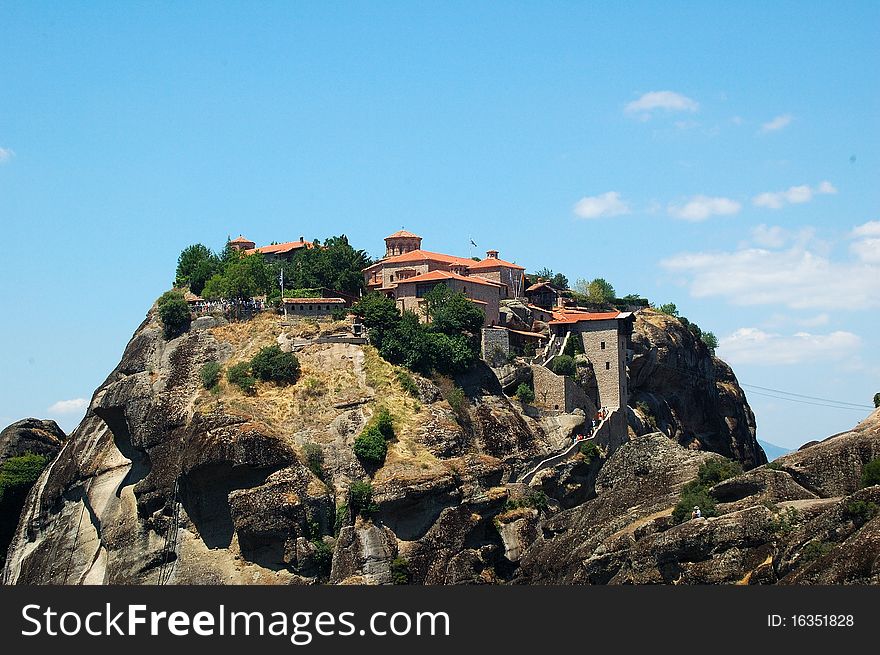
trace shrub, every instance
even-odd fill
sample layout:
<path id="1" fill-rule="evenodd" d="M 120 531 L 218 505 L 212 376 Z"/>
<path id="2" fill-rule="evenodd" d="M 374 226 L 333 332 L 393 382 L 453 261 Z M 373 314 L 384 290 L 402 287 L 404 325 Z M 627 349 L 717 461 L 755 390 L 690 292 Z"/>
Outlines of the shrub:
<path id="1" fill-rule="evenodd" d="M 567 355 L 560 355 L 555 357 L 551 360 L 549 369 L 558 375 L 565 375 L 573 377 L 576 375 L 576 365 L 574 359 Z"/>
<path id="2" fill-rule="evenodd" d="M 535 401 L 535 394 L 532 388 L 527 383 L 520 383 L 516 390 L 516 396 L 519 401 L 524 404 L 529 404 Z"/>
<path id="3" fill-rule="evenodd" d="M 844 509 L 844 515 L 857 523 L 861 524 L 865 523 L 874 517 L 878 512 L 878 505 L 873 502 L 868 502 L 861 500 L 855 500 L 848 503 Z"/>
<path id="4" fill-rule="evenodd" d="M 577 333 L 572 333 L 568 339 L 562 354 L 573 358 L 579 354 L 584 354 L 583 338 Z"/>
<path id="5" fill-rule="evenodd" d="M 378 511 L 378 506 L 372 501 L 372 488 L 368 481 L 354 481 L 349 488 L 349 506 L 352 516 L 362 515 L 366 517 Z"/>
<path id="6" fill-rule="evenodd" d="M 834 546 L 834 544 L 818 540 L 812 540 L 803 549 L 802 554 L 802 558 L 805 562 L 809 562 L 821 558 L 832 550 Z"/>
<path id="7" fill-rule="evenodd" d="M 393 425 L 393 418 L 387 409 L 383 407 L 379 408 L 371 419 L 370 424 L 377 429 L 384 439 L 389 440 L 393 440 L 395 437 L 395 431 Z"/>
<path id="8" fill-rule="evenodd" d="M 227 378 L 228 382 L 237 386 L 246 394 L 254 394 L 256 389 L 256 379 L 250 373 L 250 362 L 241 362 L 230 367 L 227 371 Z"/>
<path id="9" fill-rule="evenodd" d="M 349 311 L 348 307 L 340 306 L 335 306 L 331 311 L 331 318 L 335 321 L 342 321 L 347 319 Z"/>
<path id="10" fill-rule="evenodd" d="M 770 526 L 772 531 L 783 536 L 787 535 L 793 531 L 795 524 L 800 520 L 800 514 L 794 507 L 788 507 L 782 511 L 771 521 Z M 767 508 L 772 510 L 772 508 Z"/>
<path id="11" fill-rule="evenodd" d="M 690 517 L 693 507 L 698 506 L 703 517 L 716 516 L 715 508 L 716 504 L 714 499 L 708 495 L 708 489 L 697 481 L 693 481 L 685 485 L 682 491 L 679 501 L 673 511 L 672 516 L 675 523 L 681 523 Z"/>
<path id="12" fill-rule="evenodd" d="M 343 504 L 337 507 L 334 524 L 334 535 L 338 536 L 341 529 L 349 520 L 350 516 L 349 506 L 347 504 Z"/>
<path id="13" fill-rule="evenodd" d="M 522 499 L 518 500 L 508 499 L 504 509 L 509 510 L 521 508 L 532 508 L 540 510 L 545 510 L 548 506 L 548 496 L 542 491 L 534 491 L 525 495 Z"/>
<path id="14" fill-rule="evenodd" d="M 863 467 L 861 479 L 862 487 L 866 487 L 880 484 L 880 458 L 875 458 L 869 462 Z"/>
<path id="15" fill-rule="evenodd" d="M 393 584 L 398 585 L 404 585 L 409 584 L 411 579 L 408 560 L 406 558 L 398 556 L 390 563 L 390 570 Z"/>
<path id="16" fill-rule="evenodd" d="M 771 461 L 766 464 L 766 468 L 773 470 L 779 471 L 783 469 L 783 468 L 782 464 L 776 461 Z"/>
<path id="17" fill-rule="evenodd" d="M 200 377 L 202 384 L 205 389 L 213 389 L 218 383 L 220 378 L 221 366 L 217 361 L 209 361 L 200 368 Z"/>
<path id="18" fill-rule="evenodd" d="M 319 479 L 324 480 L 324 473 L 323 466 L 324 460 L 322 448 L 318 445 L 313 443 L 306 443 L 303 448 L 304 454 L 305 454 L 306 464 L 310 471 L 314 473 Z"/>
<path id="19" fill-rule="evenodd" d="M 880 408 L 880 393 L 876 393 L 873 398 L 874 407 L 876 408 Z"/>
<path id="20" fill-rule="evenodd" d="M 299 361 L 293 353 L 282 351 L 279 345 L 272 345 L 261 349 L 251 360 L 251 369 L 254 376 L 262 381 L 271 381 L 277 384 L 292 384 L 298 379 L 300 371 Z"/>
<path id="21" fill-rule="evenodd" d="M 592 441 L 584 441 L 579 448 L 579 453 L 583 455 L 587 463 L 598 457 L 601 457 L 601 452 L 596 444 Z"/>
<path id="22" fill-rule="evenodd" d="M 396 378 L 403 391 L 416 398 L 419 398 L 419 389 L 413 377 L 409 373 L 399 368 L 395 373 Z"/>
<path id="23" fill-rule="evenodd" d="M 724 480 L 735 476 L 743 472 L 740 463 L 727 459 L 717 459 L 713 458 L 701 465 L 698 474 L 699 483 L 708 488 Z"/>
<path id="24" fill-rule="evenodd" d="M 461 415 L 465 411 L 466 397 L 462 388 L 455 386 L 446 394 L 445 398 L 453 410 L 457 415 Z"/>
<path id="25" fill-rule="evenodd" d="M 387 444 L 385 438 L 376 426 L 369 426 L 363 430 L 359 436 L 355 439 L 353 449 L 355 455 L 363 464 L 378 467 L 384 463 L 387 452 Z"/>
<path id="26" fill-rule="evenodd" d="M 316 538 L 311 542 L 315 549 L 312 555 L 312 560 L 321 577 L 328 577 L 332 567 L 333 551 L 332 547 L 321 539 Z"/>
<path id="27" fill-rule="evenodd" d="M 678 317 L 679 313 L 675 304 L 673 303 L 665 303 L 656 308 L 658 312 L 674 317 Z"/>
<path id="28" fill-rule="evenodd" d="M 189 327 L 192 319 L 189 307 L 185 300 L 184 296 L 181 292 L 172 290 L 164 293 L 160 297 L 158 301 L 158 313 L 163 326 L 163 334 L 166 339 L 171 339 L 185 332 Z"/>

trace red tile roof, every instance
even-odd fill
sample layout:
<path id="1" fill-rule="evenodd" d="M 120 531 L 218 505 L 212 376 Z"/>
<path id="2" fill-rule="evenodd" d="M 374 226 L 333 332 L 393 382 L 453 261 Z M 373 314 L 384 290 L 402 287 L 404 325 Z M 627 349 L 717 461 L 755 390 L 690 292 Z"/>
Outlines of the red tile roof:
<path id="1" fill-rule="evenodd" d="M 501 288 L 503 284 L 475 276 L 464 276 L 451 272 L 438 270 L 426 273 L 405 279 L 398 282 L 398 286 L 403 284 L 424 282 L 449 280 L 452 279 L 470 283 Z"/>
<path id="2" fill-rule="evenodd" d="M 253 242 L 246 238 L 245 238 L 241 235 L 235 239 L 231 240 L 230 243 L 253 243 Z"/>
<path id="3" fill-rule="evenodd" d="M 553 285 L 547 282 L 539 282 L 532 285 L 526 289 L 526 292 L 535 291 L 541 288 L 545 287 L 550 289 L 554 291 L 559 291 Z"/>
<path id="4" fill-rule="evenodd" d="M 313 243 L 304 240 L 300 241 L 296 241 L 270 245 L 244 251 L 249 254 L 257 252 L 264 254 L 281 254 L 305 247 L 309 248 L 313 247 Z"/>
<path id="5" fill-rule="evenodd" d="M 622 314 L 618 311 L 608 312 L 581 312 L 553 311 L 553 320 L 548 324 L 571 324 L 584 321 L 593 321 L 617 319 Z"/>
<path id="6" fill-rule="evenodd" d="M 369 270 L 377 267 L 381 267 L 388 264 L 433 261 L 448 264 L 457 264 L 470 267 L 470 265 L 477 263 L 472 260 L 454 256 L 417 249 L 406 253 L 385 258 L 363 270 Z"/>
<path id="7" fill-rule="evenodd" d="M 409 238 L 417 238 L 421 239 L 421 237 L 411 232 L 404 230 L 400 230 L 384 238 L 386 239 L 406 237 Z"/>
<path id="8" fill-rule="evenodd" d="M 505 261 L 498 258 L 487 258 L 477 262 L 472 261 L 469 267 L 474 270 L 501 267 L 506 267 L 521 270 L 525 270 L 525 268 L 516 264 Z"/>

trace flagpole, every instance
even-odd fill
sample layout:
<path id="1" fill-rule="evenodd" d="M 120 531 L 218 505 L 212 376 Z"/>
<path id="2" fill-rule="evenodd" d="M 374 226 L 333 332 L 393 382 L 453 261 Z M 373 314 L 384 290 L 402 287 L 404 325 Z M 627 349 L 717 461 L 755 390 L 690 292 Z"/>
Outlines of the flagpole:
<path id="1" fill-rule="evenodd" d="M 281 303 L 283 308 L 284 318 L 286 321 L 287 315 L 286 304 L 284 301 L 284 285 L 283 266 L 280 272 L 280 283 L 281 299 Z"/>

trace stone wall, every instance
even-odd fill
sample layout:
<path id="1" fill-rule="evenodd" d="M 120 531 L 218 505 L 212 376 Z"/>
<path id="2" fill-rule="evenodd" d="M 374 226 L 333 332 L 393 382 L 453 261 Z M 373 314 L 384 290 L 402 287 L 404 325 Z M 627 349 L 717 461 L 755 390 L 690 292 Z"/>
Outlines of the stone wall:
<path id="1" fill-rule="evenodd" d="M 506 329 L 490 328 L 483 328 L 481 332 L 481 348 L 482 358 L 492 367 L 497 367 L 506 363 L 510 352 L 509 336 Z"/>
<path id="2" fill-rule="evenodd" d="M 626 377 L 626 335 L 620 334 L 617 319 L 604 321 L 586 321 L 578 323 L 573 329 L 580 333 L 583 343 L 585 353 L 593 364 L 598 388 L 600 405 L 611 408 L 623 407 L 627 404 L 628 395 Z"/>
<path id="3" fill-rule="evenodd" d="M 535 405 L 545 410 L 571 413 L 577 408 L 582 409 L 588 417 L 596 414 L 596 408 L 584 392 L 571 377 L 556 375 L 546 367 L 538 365 L 531 366 L 535 395 Z"/>

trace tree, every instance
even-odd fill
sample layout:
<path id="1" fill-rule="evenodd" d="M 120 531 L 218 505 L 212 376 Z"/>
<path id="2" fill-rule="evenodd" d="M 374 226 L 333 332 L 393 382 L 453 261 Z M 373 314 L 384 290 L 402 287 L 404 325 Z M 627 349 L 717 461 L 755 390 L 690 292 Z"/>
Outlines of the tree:
<path id="1" fill-rule="evenodd" d="M 558 355 L 551 360 L 549 369 L 558 375 L 565 375 L 573 377 L 576 375 L 576 364 L 573 358 L 567 355 Z"/>
<path id="2" fill-rule="evenodd" d="M 271 381 L 277 384 L 294 384 L 298 378 L 300 371 L 300 364 L 296 356 L 291 352 L 285 352 L 277 345 L 272 345 L 261 349 L 252 359 L 250 365 L 252 374 L 258 379 L 265 381 Z"/>
<path id="3" fill-rule="evenodd" d="M 599 304 L 610 302 L 615 298 L 615 291 L 612 285 L 602 278 L 596 278 L 589 283 L 586 294 L 591 302 Z"/>
<path id="4" fill-rule="evenodd" d="M 673 303 L 665 303 L 656 308 L 661 313 L 666 314 L 673 317 L 679 317 L 679 313 L 675 304 Z"/>
<path id="5" fill-rule="evenodd" d="M 203 288 L 201 293 L 202 297 L 208 300 L 218 300 L 227 297 L 226 278 L 220 274 L 215 274 L 210 278 L 208 279 Z"/>
<path id="6" fill-rule="evenodd" d="M 707 347 L 713 356 L 718 346 L 718 341 L 716 336 L 711 332 L 704 332 L 701 337 L 702 341 Z"/>
<path id="7" fill-rule="evenodd" d="M 430 321 L 429 331 L 438 332 L 451 336 L 466 333 L 474 335 L 479 334 L 485 321 L 485 313 L 461 292 L 454 293 L 444 284 L 438 284 L 424 296 L 426 316 Z"/>
<path id="8" fill-rule="evenodd" d="M 237 386 L 245 393 L 252 396 L 256 391 L 256 379 L 250 374 L 250 362 L 244 361 L 231 366 L 227 371 L 227 378 L 228 382 Z"/>
<path id="9" fill-rule="evenodd" d="M 880 408 L 880 393 L 876 393 L 874 396 L 873 400 L 875 408 Z"/>
<path id="10" fill-rule="evenodd" d="M 557 273 L 549 280 L 551 285 L 558 289 L 563 290 L 567 290 L 569 286 L 569 282 L 567 277 L 561 273 Z"/>
<path id="11" fill-rule="evenodd" d="M 880 458 L 875 458 L 863 466 L 861 478 L 862 487 L 866 487 L 876 485 L 880 485 Z"/>
<path id="12" fill-rule="evenodd" d="M 516 390 L 516 396 L 519 401 L 524 404 L 529 404 L 535 401 L 535 393 L 530 386 L 524 383 L 520 383 Z"/>
<path id="13" fill-rule="evenodd" d="M 377 427 L 368 425 L 354 441 L 353 450 L 356 457 L 364 464 L 370 466 L 379 467 L 384 463 L 387 452 L 387 444 L 385 439 Z"/>
<path id="14" fill-rule="evenodd" d="M 171 339 L 185 332 L 189 327 L 192 319 L 189 307 L 180 291 L 173 290 L 163 293 L 160 297 L 157 303 L 159 316 L 163 326 L 163 334 L 166 339 Z"/>
<path id="15" fill-rule="evenodd" d="M 395 301 L 378 293 L 374 292 L 364 296 L 353 306 L 351 311 L 360 318 L 369 331 L 370 342 L 378 349 L 382 349 L 384 337 L 398 326 L 401 320 L 401 315 L 397 308 Z"/>
<path id="16" fill-rule="evenodd" d="M 198 243 L 187 247 L 180 253 L 177 264 L 175 286 L 182 286 L 188 285 L 191 291 L 197 295 L 201 293 L 208 279 L 218 271 L 220 263 L 216 255 L 208 248 L 202 244 Z"/>
<path id="17" fill-rule="evenodd" d="M 349 508 L 352 516 L 361 515 L 368 515 L 378 511 L 378 507 L 372 500 L 372 488 L 369 482 L 363 481 L 353 481 L 349 489 Z"/>

